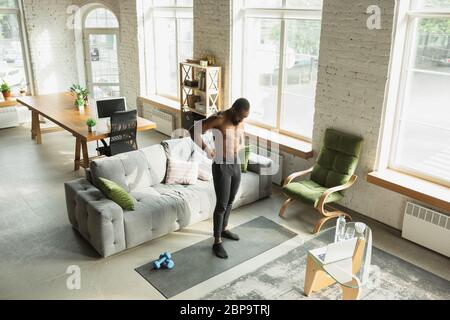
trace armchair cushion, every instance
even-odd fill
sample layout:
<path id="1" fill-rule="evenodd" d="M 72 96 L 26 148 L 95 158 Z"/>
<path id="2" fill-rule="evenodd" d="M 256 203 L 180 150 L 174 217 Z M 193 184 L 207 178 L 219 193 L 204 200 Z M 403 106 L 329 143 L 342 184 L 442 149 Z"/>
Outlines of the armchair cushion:
<path id="1" fill-rule="evenodd" d="M 284 193 L 289 197 L 293 199 L 298 200 L 308 205 L 315 207 L 317 206 L 322 195 L 328 188 L 322 186 L 315 182 L 311 180 L 307 180 L 288 184 L 283 189 Z M 331 194 L 327 198 L 326 203 L 336 202 L 344 198 L 340 192 L 336 192 Z"/>
<path id="2" fill-rule="evenodd" d="M 325 187 L 330 188 L 344 184 L 348 182 L 355 171 L 358 163 L 362 144 L 362 138 L 341 132 L 332 129 L 328 129 L 325 134 L 324 145 L 318 158 L 317 162 L 311 175 L 311 180 Z"/>

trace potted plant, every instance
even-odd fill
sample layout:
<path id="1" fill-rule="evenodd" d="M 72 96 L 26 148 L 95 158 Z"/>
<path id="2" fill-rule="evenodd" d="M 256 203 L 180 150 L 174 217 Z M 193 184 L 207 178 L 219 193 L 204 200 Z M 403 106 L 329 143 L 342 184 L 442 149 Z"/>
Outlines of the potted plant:
<path id="1" fill-rule="evenodd" d="M 78 96 L 75 102 L 76 105 L 80 111 L 83 110 L 84 110 L 85 104 L 85 99 L 83 97 L 79 96 Z"/>
<path id="2" fill-rule="evenodd" d="M 11 90 L 8 84 L 3 80 L 1 85 L 0 88 L 1 91 L 3 95 L 5 101 L 10 99 L 11 97 Z"/>
<path id="3" fill-rule="evenodd" d="M 86 123 L 88 127 L 88 132 L 92 133 L 93 132 L 96 130 L 96 121 L 94 119 L 90 118 L 89 118 Z"/>
<path id="4" fill-rule="evenodd" d="M 88 107 L 89 105 L 89 101 L 88 96 L 89 92 L 87 88 L 85 88 L 78 84 L 73 84 L 70 90 L 75 96 L 76 97 L 76 101 L 75 104 L 79 107 L 80 107 L 77 101 L 83 99 L 84 101 L 84 106 Z"/>

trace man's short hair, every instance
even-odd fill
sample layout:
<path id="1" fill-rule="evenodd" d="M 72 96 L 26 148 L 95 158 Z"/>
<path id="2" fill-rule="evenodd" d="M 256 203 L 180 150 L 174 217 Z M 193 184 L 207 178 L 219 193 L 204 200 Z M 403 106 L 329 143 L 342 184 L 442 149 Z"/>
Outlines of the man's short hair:
<path id="1" fill-rule="evenodd" d="M 248 100 L 244 98 L 239 98 L 241 99 L 236 100 L 232 107 L 232 109 L 238 112 L 246 112 L 250 110 L 250 104 Z"/>

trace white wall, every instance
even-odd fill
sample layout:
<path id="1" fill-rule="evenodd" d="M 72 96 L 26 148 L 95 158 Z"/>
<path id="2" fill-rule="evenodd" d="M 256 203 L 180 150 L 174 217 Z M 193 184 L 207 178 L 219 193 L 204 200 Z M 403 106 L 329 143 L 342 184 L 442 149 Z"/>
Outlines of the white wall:
<path id="1" fill-rule="evenodd" d="M 122 95 L 126 96 L 130 107 L 136 107 L 137 96 L 141 93 L 143 82 L 139 79 L 144 79 L 142 73 L 144 69 L 139 67 L 143 56 L 139 54 L 138 38 L 140 34 L 137 30 L 139 12 L 135 0 L 95 0 L 91 1 L 73 0 L 24 0 L 25 19 L 31 58 L 32 72 L 36 90 L 36 94 L 42 94 L 66 91 L 74 83 L 85 83 L 83 51 L 81 44 L 81 35 L 67 25 L 70 14 L 66 11 L 72 4 L 86 9 L 95 4 L 102 4 L 115 13 L 119 20 L 120 26 L 119 51 L 119 66 Z"/>
<path id="2" fill-rule="evenodd" d="M 24 12 L 26 29 L 28 36 L 31 64 L 31 70 L 33 77 L 36 94 L 45 94 L 63 91 L 66 91 L 73 83 L 78 82 L 74 36 L 73 30 L 68 29 L 66 25 L 67 20 L 66 9 L 72 2 L 71 0 L 24 0 Z"/>

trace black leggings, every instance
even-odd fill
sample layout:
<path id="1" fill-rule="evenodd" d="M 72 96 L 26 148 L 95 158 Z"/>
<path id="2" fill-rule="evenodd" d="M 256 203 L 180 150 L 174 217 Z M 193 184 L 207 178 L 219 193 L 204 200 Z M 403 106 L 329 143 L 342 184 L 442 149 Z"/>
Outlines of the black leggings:
<path id="1" fill-rule="evenodd" d="M 240 185 L 241 177 L 241 164 L 221 164 L 213 163 L 212 168 L 215 192 L 217 200 L 213 218 L 214 222 L 214 237 L 219 238 L 222 232 L 228 225 L 229 216 L 237 193 Z"/>

